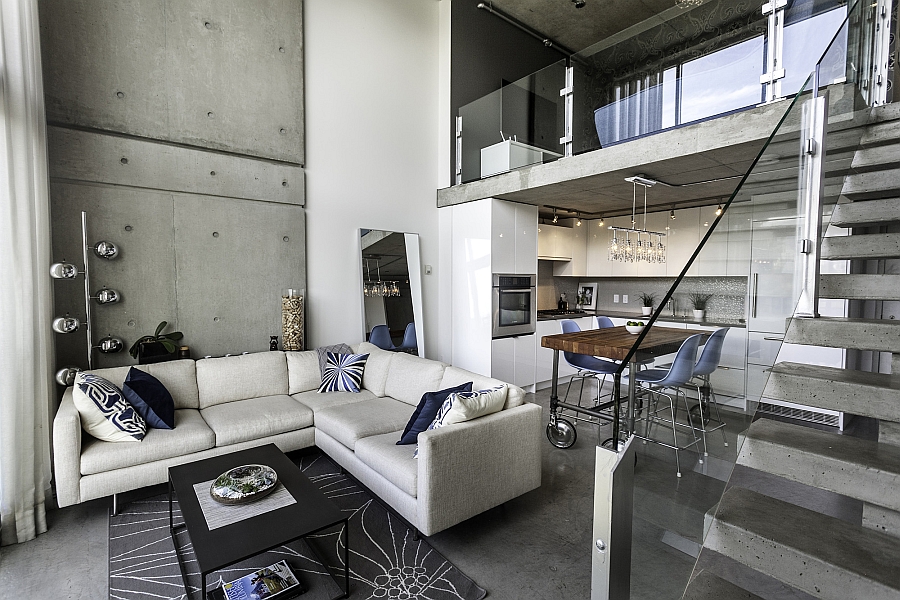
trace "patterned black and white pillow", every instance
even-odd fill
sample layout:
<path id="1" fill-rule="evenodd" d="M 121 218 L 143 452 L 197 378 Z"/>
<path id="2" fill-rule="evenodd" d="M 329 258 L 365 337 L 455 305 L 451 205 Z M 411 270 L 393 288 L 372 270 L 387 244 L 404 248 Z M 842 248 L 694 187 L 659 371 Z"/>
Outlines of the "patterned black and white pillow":
<path id="1" fill-rule="evenodd" d="M 359 393 L 365 367 L 369 354 L 341 354 L 328 352 L 322 374 L 322 381 L 318 391 L 320 393 L 341 391 L 346 392 Z"/>
<path id="2" fill-rule="evenodd" d="M 132 405 L 128 403 L 123 394 L 116 386 L 104 378 L 90 373 L 79 372 L 76 376 L 73 388 L 73 401 L 80 416 L 83 429 L 92 436 L 102 441 L 116 442 L 121 441 L 141 441 L 145 436 L 147 427 L 144 420 Z"/>

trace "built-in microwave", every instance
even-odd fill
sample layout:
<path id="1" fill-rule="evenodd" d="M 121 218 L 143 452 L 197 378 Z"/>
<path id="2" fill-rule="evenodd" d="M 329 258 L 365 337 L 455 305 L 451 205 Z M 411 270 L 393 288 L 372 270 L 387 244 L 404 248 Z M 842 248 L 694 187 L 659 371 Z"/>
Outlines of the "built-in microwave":
<path id="1" fill-rule="evenodd" d="M 536 275 L 523 275 L 493 274 L 493 317 L 492 338 L 498 338 L 525 335 L 534 333 L 536 329 L 537 313 L 536 290 Z"/>

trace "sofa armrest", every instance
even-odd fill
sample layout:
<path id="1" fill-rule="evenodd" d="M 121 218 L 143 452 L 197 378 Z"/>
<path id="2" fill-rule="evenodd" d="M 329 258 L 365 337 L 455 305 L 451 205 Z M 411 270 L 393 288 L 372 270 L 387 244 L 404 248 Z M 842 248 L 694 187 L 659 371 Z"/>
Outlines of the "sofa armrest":
<path id="1" fill-rule="evenodd" d="M 525 404 L 473 420 L 421 433 L 418 438 L 419 448 L 418 481 L 417 488 L 419 528 L 424 535 L 431 535 L 540 486 L 541 480 L 541 442 L 542 408 L 534 404 Z"/>
<path id="2" fill-rule="evenodd" d="M 53 423 L 53 437 L 54 477 L 57 500 L 59 507 L 69 506 L 80 502 L 80 459 L 82 443 L 82 428 L 79 414 L 72 399 L 72 389 L 70 386 L 65 392 Z"/>

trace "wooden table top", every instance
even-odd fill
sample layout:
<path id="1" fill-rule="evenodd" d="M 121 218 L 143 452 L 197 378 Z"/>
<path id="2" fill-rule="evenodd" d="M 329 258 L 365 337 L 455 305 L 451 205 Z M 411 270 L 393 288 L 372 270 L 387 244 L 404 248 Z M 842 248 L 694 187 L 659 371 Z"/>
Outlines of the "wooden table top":
<path id="1" fill-rule="evenodd" d="M 541 341 L 542 347 L 573 353 L 623 360 L 637 340 L 637 335 L 629 333 L 624 326 L 610 328 L 587 330 L 582 332 L 557 334 L 543 337 Z M 642 356 L 659 356 L 677 351 L 683 341 L 692 335 L 699 334 L 708 337 L 712 332 L 699 330 L 652 327 L 642 342 L 638 352 Z"/>

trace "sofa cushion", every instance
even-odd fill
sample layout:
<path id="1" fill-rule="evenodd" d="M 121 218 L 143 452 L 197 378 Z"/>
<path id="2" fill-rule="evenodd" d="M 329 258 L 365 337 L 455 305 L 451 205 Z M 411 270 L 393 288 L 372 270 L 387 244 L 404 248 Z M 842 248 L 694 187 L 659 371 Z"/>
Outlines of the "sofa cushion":
<path id="1" fill-rule="evenodd" d="M 139 369 L 158 379 L 166 388 L 172 396 L 176 409 L 199 409 L 199 399 L 197 386 L 195 360 L 177 360 L 139 366 Z M 126 366 L 102 369 L 89 371 L 103 377 L 121 389 L 131 367 Z"/>
<path id="2" fill-rule="evenodd" d="M 147 428 L 145 421 L 136 410 L 126 401 L 122 392 L 113 384 L 101 376 L 89 373 L 80 372 L 75 375 L 73 390 L 73 403 L 80 416 L 83 429 L 95 438 L 109 442 L 139 442 L 144 438 Z"/>
<path id="3" fill-rule="evenodd" d="M 407 494 L 416 497 L 417 493 L 417 473 L 418 461 L 413 458 L 415 450 L 415 445 L 396 445 L 395 442 L 400 432 L 391 432 L 384 434 L 371 436 L 360 439 L 356 442 L 355 453 L 357 458 Z"/>
<path id="4" fill-rule="evenodd" d="M 421 358 L 403 353 L 396 353 L 391 361 L 385 387 L 386 395 L 416 407 L 424 393 L 454 386 L 441 386 L 440 384 L 445 367 L 444 363 Z M 403 428 L 404 422 L 399 429 Z"/>
<path id="5" fill-rule="evenodd" d="M 380 397 L 385 395 L 385 386 L 391 361 L 396 353 L 392 352 L 386 351 L 368 342 L 363 342 L 353 347 L 353 352 L 358 353 L 369 353 L 369 356 L 363 376 L 363 387 Z"/>
<path id="6" fill-rule="evenodd" d="M 470 392 L 458 392 L 449 395 L 437 413 L 433 422 L 428 429 L 434 429 L 475 419 L 490 414 L 501 411 L 506 399 L 507 385 L 503 384 L 490 389 Z"/>
<path id="7" fill-rule="evenodd" d="M 318 352 L 314 351 L 294 352 L 285 352 L 288 369 L 289 381 L 289 394 L 294 394 L 317 389 L 321 382 L 321 374 L 319 369 L 318 356 Z"/>
<path id="8" fill-rule="evenodd" d="M 448 366 L 445 370 L 439 387 L 444 388 L 456 386 L 468 381 L 473 381 L 473 390 L 480 390 L 489 389 L 506 383 L 499 380 L 470 372 L 466 370 L 451 366 Z M 506 401 L 502 409 L 512 408 L 524 404 L 525 392 L 520 388 L 514 385 L 508 385 Z"/>
<path id="9" fill-rule="evenodd" d="M 201 410 L 201 415 L 215 434 L 217 448 L 218 447 L 301 429 L 313 425 L 313 411 L 286 395 L 274 395 L 220 404 Z"/>
<path id="10" fill-rule="evenodd" d="M 196 365 L 199 396 L 199 407 L 203 409 L 220 404 L 239 400 L 287 394 L 289 389 L 287 367 L 287 363 L 284 353 L 270 351 L 251 354 L 220 358 L 205 359 L 197 361 Z"/>
<path id="11" fill-rule="evenodd" d="M 392 432 L 400 432 L 408 421 L 414 409 L 408 404 L 387 397 L 383 398 L 375 398 L 361 402 L 326 408 L 316 412 L 315 417 L 316 427 L 348 448 L 354 450 L 357 440 L 369 436 Z"/>
<path id="12" fill-rule="evenodd" d="M 318 393 L 341 392 L 359 393 L 367 360 L 369 354 L 341 354 L 328 352 L 322 372 L 322 382 L 318 389 Z"/>
<path id="13" fill-rule="evenodd" d="M 371 391 L 366 390 L 362 390 L 358 393 L 346 392 L 334 392 L 326 394 L 321 394 L 315 389 L 309 391 L 293 394 L 292 397 L 317 413 L 321 410 L 326 408 L 364 401 L 372 399 L 376 397 Z"/>
<path id="14" fill-rule="evenodd" d="M 171 430 L 161 429 L 150 429 L 140 444 L 124 444 L 105 442 L 97 440 L 86 440 L 82 449 L 80 470 L 84 476 L 186 455 L 215 447 L 215 435 L 196 409 L 179 409 L 174 412 L 175 428 Z"/>
<path id="15" fill-rule="evenodd" d="M 419 403 L 397 442 L 398 445 L 405 445 L 417 443 L 418 434 L 428 429 L 447 398 L 452 394 L 459 392 L 472 392 L 472 382 L 468 382 L 462 385 L 434 392 L 426 392 Z"/>
<path id="16" fill-rule="evenodd" d="M 174 402 L 171 395 L 162 383 L 151 375 L 132 366 L 121 389 L 127 400 L 138 412 L 150 428 L 169 429 L 174 428 Z"/>

